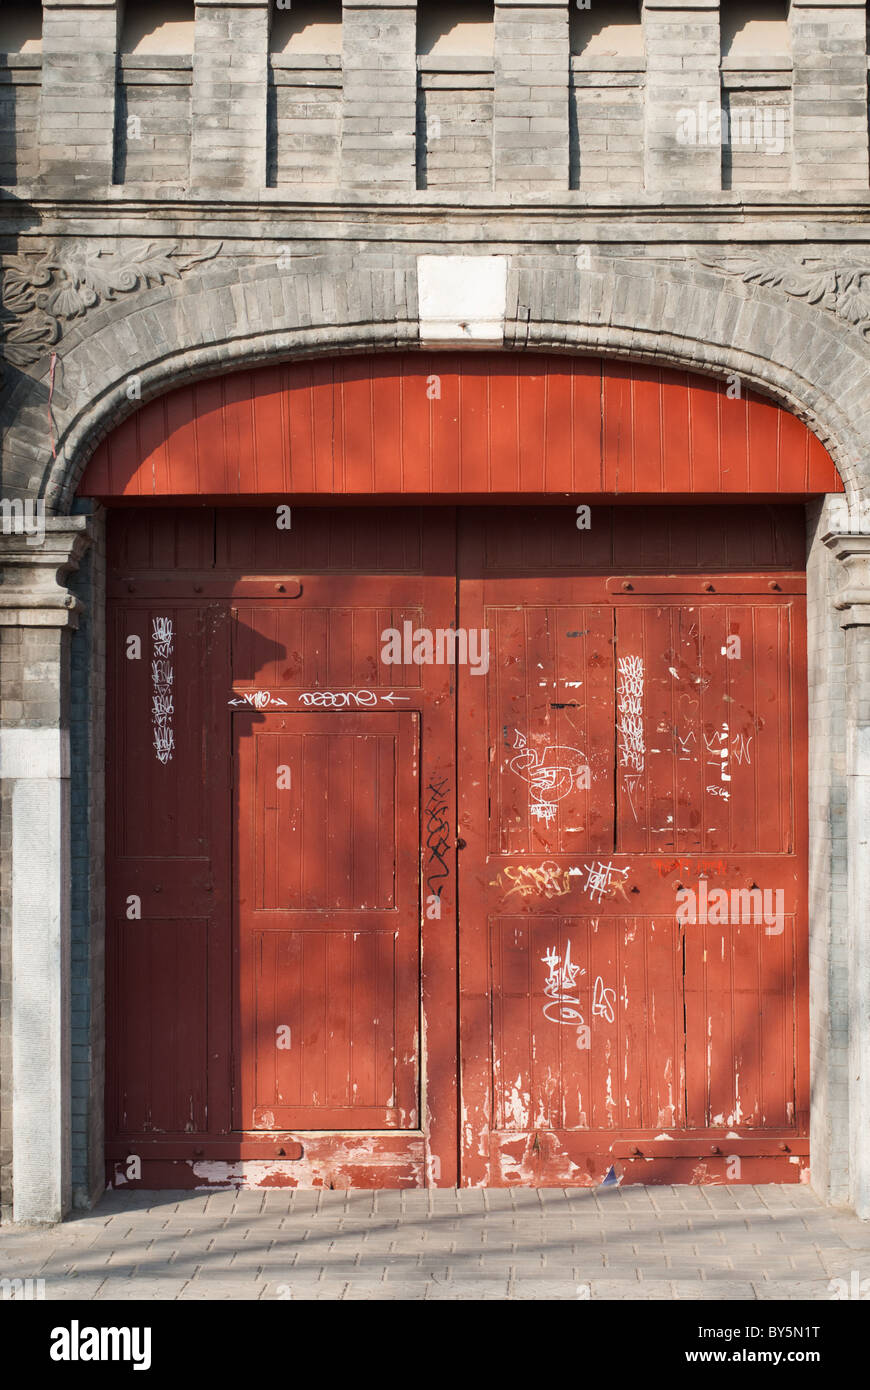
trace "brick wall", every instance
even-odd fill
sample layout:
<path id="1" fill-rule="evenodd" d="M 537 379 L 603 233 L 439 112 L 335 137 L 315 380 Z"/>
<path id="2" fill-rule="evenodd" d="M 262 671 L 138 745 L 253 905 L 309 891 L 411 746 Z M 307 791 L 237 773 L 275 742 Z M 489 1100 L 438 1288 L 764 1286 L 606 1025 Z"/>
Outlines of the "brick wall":
<path id="1" fill-rule="evenodd" d="M 494 104 L 494 160 L 496 189 L 527 189 L 554 190 L 568 188 L 569 140 L 568 96 L 570 63 L 568 5 L 538 1 L 534 4 L 495 3 Z"/>
<path id="2" fill-rule="evenodd" d="M 341 58 L 337 55 L 272 55 L 270 62 L 268 115 L 267 182 L 269 186 L 297 186 L 338 185 L 340 178 L 342 115 L 342 84 Z"/>
<path id="3" fill-rule="evenodd" d="M 241 189 L 265 186 L 269 10 L 266 0 L 242 0 L 233 4 L 209 0 L 197 0 L 193 64 L 191 179 L 194 188 Z"/>
<path id="4" fill-rule="evenodd" d="M 867 106 L 866 7 L 862 0 L 850 0 L 843 4 L 821 5 L 811 0 L 792 0 L 789 16 L 794 67 L 793 93 L 794 111 L 795 180 L 798 188 L 866 190 L 868 183 L 868 125 Z"/>
<path id="5" fill-rule="evenodd" d="M 571 188 L 638 190 L 644 185 L 644 139 L 645 59 L 614 56 L 610 58 L 584 59 L 573 56 L 571 65 L 570 116 L 570 184 Z"/>
<path id="6" fill-rule="evenodd" d="M 104 819 L 105 785 L 101 767 L 105 733 L 105 528 L 99 516 L 93 524 L 94 540 L 68 587 L 83 604 L 78 627 L 72 634 L 70 661 L 71 889 L 71 1069 L 72 1188 L 74 1206 L 88 1207 L 104 1187 L 102 1102 L 105 1082 L 105 1057 L 103 1034 L 105 998 Z M 75 512 L 94 512 L 94 504 L 80 501 Z"/>
<path id="7" fill-rule="evenodd" d="M 41 79 L 41 59 L 35 55 L 0 54 L 0 186 L 32 182 L 38 173 L 39 163 L 37 133 Z"/>
<path id="8" fill-rule="evenodd" d="M 188 188 L 190 170 L 192 62 L 189 56 L 154 56 L 123 55 L 119 70 L 114 167 L 114 183 L 137 182 L 153 184 L 157 192 Z"/>
<path id="9" fill-rule="evenodd" d="M 752 189 L 753 185 L 768 187 L 789 187 L 792 181 L 792 116 L 790 83 L 775 87 L 772 83 L 758 84 L 741 80 L 741 75 L 735 74 L 723 91 L 722 187 L 726 189 Z"/>
<path id="10" fill-rule="evenodd" d="M 681 190 L 712 191 L 721 188 L 721 141 L 709 138 L 687 139 L 687 113 L 694 113 L 700 130 L 704 112 L 718 111 L 720 94 L 720 42 L 718 0 L 698 0 L 693 4 L 677 4 L 672 0 L 647 0 L 643 13 L 647 62 L 647 94 L 645 106 L 645 186 L 652 190 Z"/>
<path id="11" fill-rule="evenodd" d="M 866 7 L 854 0 L 834 5 L 795 0 L 768 53 L 731 46 L 731 18 L 723 54 L 718 0 L 651 0 L 614 9 L 620 24 L 599 26 L 591 10 L 578 15 L 567 0 L 497 0 L 492 9 L 493 52 L 460 53 L 446 17 L 441 25 L 447 40 L 418 54 L 418 10 L 413 0 L 348 0 L 321 29 L 333 48 L 318 54 L 285 35 L 287 12 L 275 12 L 268 0 L 197 0 L 193 56 L 123 53 L 115 82 L 118 12 L 111 0 L 46 0 L 43 53 L 0 56 L 0 178 L 8 184 L 40 178 L 52 186 L 96 192 L 114 183 L 144 185 L 173 197 L 204 190 L 281 188 L 492 189 L 507 195 L 566 191 L 680 193 L 791 187 L 844 192 L 869 188 Z M 687 112 L 703 127 L 695 138 L 683 138 Z M 725 115 L 724 139 L 712 128 L 720 109 Z M 270 24 L 283 48 L 270 52 Z"/>
<path id="12" fill-rule="evenodd" d="M 417 187 L 423 189 L 469 187 L 489 190 L 493 184 L 493 61 L 484 57 L 444 57 L 418 58 L 419 82 L 417 113 Z"/>
<path id="13" fill-rule="evenodd" d="M 374 4 L 358 0 L 344 6 L 343 18 L 344 107 L 342 141 L 342 182 L 347 186 L 374 185 L 387 190 L 412 189 L 416 181 L 416 9 L 412 3 Z"/>
<path id="14" fill-rule="evenodd" d="M 44 7 L 42 43 L 42 81 L 39 117 L 40 179 L 51 184 L 73 185 L 79 190 L 104 189 L 111 183 L 114 149 L 116 78 L 118 39 L 118 10 L 114 4 L 91 0 L 69 3 L 47 0 Z"/>

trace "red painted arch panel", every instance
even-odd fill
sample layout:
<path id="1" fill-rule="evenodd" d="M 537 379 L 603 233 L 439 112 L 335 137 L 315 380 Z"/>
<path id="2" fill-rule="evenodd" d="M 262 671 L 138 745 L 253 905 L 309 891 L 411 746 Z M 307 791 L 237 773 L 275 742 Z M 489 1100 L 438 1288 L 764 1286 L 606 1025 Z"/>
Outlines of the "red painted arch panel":
<path id="1" fill-rule="evenodd" d="M 445 352 L 365 355 L 270 365 L 192 383 L 146 404 L 98 447 L 85 471 L 78 493 L 101 498 L 317 496 L 478 497 L 494 494 L 659 495 L 803 495 L 843 491 L 841 479 L 825 447 L 796 417 L 750 390 L 731 400 L 724 382 L 695 374 L 620 361 L 559 355 Z"/>

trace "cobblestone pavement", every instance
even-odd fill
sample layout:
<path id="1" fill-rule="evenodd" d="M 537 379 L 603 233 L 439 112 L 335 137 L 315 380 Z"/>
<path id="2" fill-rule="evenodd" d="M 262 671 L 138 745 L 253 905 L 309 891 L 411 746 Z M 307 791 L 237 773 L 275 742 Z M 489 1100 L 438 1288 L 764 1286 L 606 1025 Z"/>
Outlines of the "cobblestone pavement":
<path id="1" fill-rule="evenodd" d="M 95 1209 L 54 1228 L 0 1228 L 0 1279 L 43 1279 L 46 1300 L 193 1299 L 592 1299 L 832 1300 L 838 1288 L 853 1298 L 870 1293 L 870 1224 L 845 1211 L 825 1207 L 809 1189 L 797 1186 L 632 1188 L 350 1192 L 287 1190 L 108 1193 Z"/>

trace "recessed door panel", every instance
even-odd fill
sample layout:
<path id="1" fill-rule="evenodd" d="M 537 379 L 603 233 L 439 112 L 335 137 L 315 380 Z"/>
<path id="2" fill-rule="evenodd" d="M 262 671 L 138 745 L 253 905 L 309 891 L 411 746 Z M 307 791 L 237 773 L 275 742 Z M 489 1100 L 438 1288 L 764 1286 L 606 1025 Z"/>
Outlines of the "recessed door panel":
<path id="1" fill-rule="evenodd" d="M 418 718 L 415 713 L 309 714 L 264 715 L 251 711 L 236 716 L 238 771 L 238 984 L 236 1038 L 239 1107 L 235 1122 L 243 1130 L 415 1128 L 418 1122 L 419 984 L 419 859 Z"/>

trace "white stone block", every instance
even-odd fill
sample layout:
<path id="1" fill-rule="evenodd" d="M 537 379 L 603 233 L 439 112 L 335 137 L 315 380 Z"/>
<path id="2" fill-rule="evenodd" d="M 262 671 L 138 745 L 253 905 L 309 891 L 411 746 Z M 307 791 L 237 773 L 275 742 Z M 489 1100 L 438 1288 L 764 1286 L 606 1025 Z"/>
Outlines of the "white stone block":
<path id="1" fill-rule="evenodd" d="M 503 342 L 507 289 L 508 256 L 418 256 L 418 284 L 421 342 Z"/>
<path id="2" fill-rule="evenodd" d="M 68 778 L 70 774 L 69 761 L 69 731 L 49 727 L 45 728 L 0 728 L 0 779 L 49 779 Z"/>

